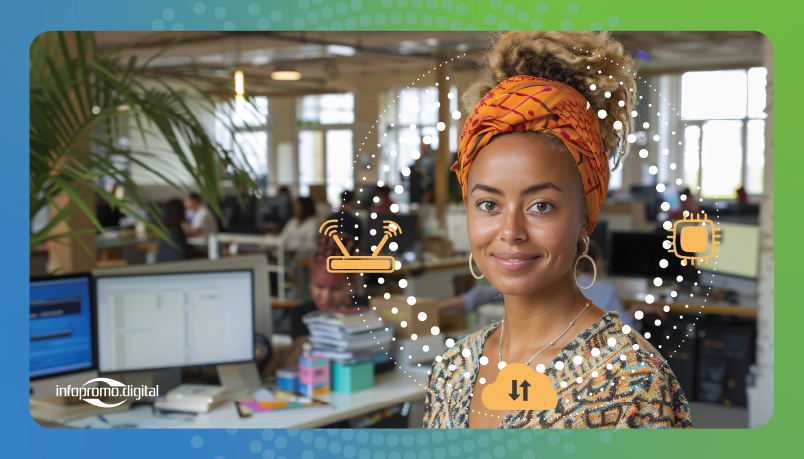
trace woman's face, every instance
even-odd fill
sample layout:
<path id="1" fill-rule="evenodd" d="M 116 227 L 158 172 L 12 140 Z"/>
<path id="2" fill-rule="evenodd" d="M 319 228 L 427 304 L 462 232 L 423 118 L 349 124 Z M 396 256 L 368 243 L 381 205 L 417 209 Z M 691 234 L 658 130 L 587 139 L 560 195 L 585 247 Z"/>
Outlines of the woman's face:
<path id="1" fill-rule="evenodd" d="M 550 285 L 568 272 L 574 260 L 578 241 L 587 235 L 587 224 L 582 206 L 581 193 L 576 181 L 574 166 L 568 159 L 559 157 L 562 153 L 553 151 L 545 140 L 531 134 L 509 134 L 495 139 L 479 152 L 470 169 L 467 186 L 467 210 L 468 230 L 474 261 L 480 270 L 501 293 L 511 295 L 526 295 Z"/>

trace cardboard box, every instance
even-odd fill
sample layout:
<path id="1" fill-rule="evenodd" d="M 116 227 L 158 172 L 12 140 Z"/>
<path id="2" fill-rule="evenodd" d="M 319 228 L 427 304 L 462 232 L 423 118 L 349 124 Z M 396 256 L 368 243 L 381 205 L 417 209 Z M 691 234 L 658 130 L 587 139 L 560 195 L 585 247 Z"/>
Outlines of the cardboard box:
<path id="1" fill-rule="evenodd" d="M 430 298 L 416 298 L 415 305 L 408 305 L 407 296 L 401 295 L 392 295 L 389 299 L 373 297 L 369 302 L 370 307 L 374 308 L 383 321 L 394 323 L 394 336 L 398 339 L 410 339 L 412 334 L 422 337 L 431 336 L 431 328 L 439 325 L 439 318 L 438 301 Z M 420 320 L 419 313 L 423 313 L 424 320 Z"/>

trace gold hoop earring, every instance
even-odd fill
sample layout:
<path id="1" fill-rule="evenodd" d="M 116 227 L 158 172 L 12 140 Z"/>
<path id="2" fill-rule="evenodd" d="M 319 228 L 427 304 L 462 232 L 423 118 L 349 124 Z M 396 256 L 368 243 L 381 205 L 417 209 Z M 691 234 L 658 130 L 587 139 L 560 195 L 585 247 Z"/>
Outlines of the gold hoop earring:
<path id="1" fill-rule="evenodd" d="M 587 255 L 589 247 L 589 240 L 587 236 L 582 239 L 584 242 L 586 247 L 582 254 L 576 259 L 576 261 L 573 272 L 576 284 L 581 289 L 585 290 L 591 288 L 595 284 L 596 278 L 596 266 L 594 261 L 591 257 Z M 585 287 L 581 286 L 578 282 L 577 277 L 577 268 L 578 262 L 583 258 L 589 259 L 593 267 L 593 281 L 589 286 Z"/>
<path id="2" fill-rule="evenodd" d="M 469 267 L 471 275 L 476 279 L 479 279 L 477 280 L 484 278 L 484 275 L 480 274 L 482 275 L 478 276 L 474 273 L 472 265 L 472 256 L 473 256 L 472 252 L 470 252 L 469 263 Z"/>

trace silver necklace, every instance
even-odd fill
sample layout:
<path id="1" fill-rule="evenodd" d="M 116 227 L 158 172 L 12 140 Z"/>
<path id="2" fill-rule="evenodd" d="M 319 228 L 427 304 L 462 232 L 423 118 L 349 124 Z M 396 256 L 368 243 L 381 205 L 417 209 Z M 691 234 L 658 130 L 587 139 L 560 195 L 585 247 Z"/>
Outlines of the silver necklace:
<path id="1" fill-rule="evenodd" d="M 550 347 L 564 335 L 574 324 L 583 313 L 589 306 L 588 302 L 583 309 L 569 325 L 556 339 L 552 341 L 546 346 L 536 353 L 536 354 L 525 364 L 529 366 L 532 361 L 543 351 Z M 502 321 L 498 356 L 501 363 L 502 361 L 501 353 L 503 334 L 504 336 L 504 318 Z"/>

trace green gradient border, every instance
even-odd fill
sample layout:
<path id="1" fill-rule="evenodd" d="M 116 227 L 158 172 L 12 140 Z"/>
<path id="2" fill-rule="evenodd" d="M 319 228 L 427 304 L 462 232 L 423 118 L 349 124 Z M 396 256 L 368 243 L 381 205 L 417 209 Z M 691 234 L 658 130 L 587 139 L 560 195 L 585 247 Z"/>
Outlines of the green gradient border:
<path id="1" fill-rule="evenodd" d="M 314 30 L 340 23 L 343 30 L 465 30 L 470 23 L 478 30 L 522 29 L 563 30 L 757 30 L 769 36 L 778 56 L 784 56 L 775 66 L 775 124 L 775 161 L 781 165 L 776 186 L 780 192 L 780 209 L 799 209 L 793 199 L 801 168 L 800 152 L 793 149 L 798 117 L 793 112 L 801 103 L 800 89 L 789 83 L 801 66 L 795 53 L 800 49 L 800 10 L 793 2 L 697 1 L 654 2 L 625 0 L 614 2 L 405 0 L 170 1 L 152 0 L 120 2 L 43 0 L 6 6 L 8 26 L 1 32 L 9 49 L 9 68 L 23 69 L 32 37 L 45 30 Z M 12 457 L 141 457 L 146 454 L 161 457 L 221 458 L 250 457 L 267 459 L 340 457 L 364 459 L 443 459 L 447 457 L 501 458 L 646 456 L 650 458 L 677 457 L 748 457 L 772 455 L 797 456 L 795 428 L 801 424 L 801 397 L 794 389 L 803 372 L 794 354 L 804 314 L 792 297 L 801 250 L 792 233 L 800 217 L 782 211 L 775 244 L 785 248 L 778 263 L 781 304 L 786 306 L 776 335 L 780 368 L 776 369 L 776 410 L 771 421 L 761 429 L 668 431 L 586 431 L 532 432 L 526 442 L 522 432 L 468 431 L 457 432 L 369 430 L 361 431 L 283 430 L 80 431 L 44 430 L 31 421 L 23 396 L 27 385 L 27 356 L 5 355 L 8 371 L 0 386 L 5 394 L 15 394 L 0 422 L 4 439 L 0 447 Z M 15 198 L 26 185 L 27 157 L 27 94 L 8 94 L 9 105 L 1 120 L 9 128 L 7 168 L 13 172 L 0 186 L 9 198 L 7 227 L 0 230 L 7 241 L 27 236 L 27 201 Z M 28 294 L 24 266 L 29 258 L 23 247 L 10 247 L 2 267 L 9 304 L 25 303 Z M 0 334 L 0 348 L 15 349 L 27 341 L 27 314 L 7 307 L 0 313 L 8 332 Z M 27 88 L 27 75 L 22 70 L 0 76 L 10 87 Z"/>

